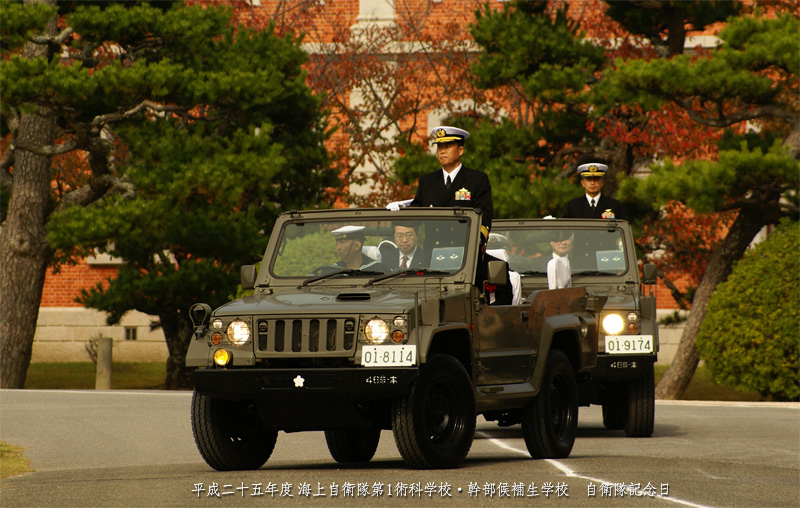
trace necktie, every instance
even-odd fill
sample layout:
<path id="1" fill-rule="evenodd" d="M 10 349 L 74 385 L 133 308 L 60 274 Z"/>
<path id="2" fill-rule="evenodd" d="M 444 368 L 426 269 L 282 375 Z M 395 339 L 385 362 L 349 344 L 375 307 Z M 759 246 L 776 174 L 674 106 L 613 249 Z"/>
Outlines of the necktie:
<path id="1" fill-rule="evenodd" d="M 596 203 L 596 198 L 592 198 L 590 206 L 591 206 L 591 211 L 593 212 L 595 211 Z"/>
<path id="2" fill-rule="evenodd" d="M 452 184 L 451 177 L 448 175 L 446 179 L 446 189 L 449 190 Z"/>
<path id="3" fill-rule="evenodd" d="M 409 260 L 408 256 L 403 255 L 405 256 L 402 257 L 402 261 L 400 267 L 400 268 L 404 268 L 402 269 L 408 268 L 408 260 Z"/>

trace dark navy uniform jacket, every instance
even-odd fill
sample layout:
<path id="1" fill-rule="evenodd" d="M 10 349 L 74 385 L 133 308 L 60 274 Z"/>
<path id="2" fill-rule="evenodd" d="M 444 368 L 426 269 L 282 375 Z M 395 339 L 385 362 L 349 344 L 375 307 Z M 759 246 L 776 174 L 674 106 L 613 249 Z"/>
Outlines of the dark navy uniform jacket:
<path id="1" fill-rule="evenodd" d="M 470 169 L 462 165 L 448 192 L 445 186 L 442 169 L 422 175 L 419 179 L 417 193 L 409 206 L 420 207 L 449 207 L 458 206 L 480 208 L 482 212 L 481 224 L 490 229 L 493 214 L 493 210 L 490 181 L 487 175 L 481 171 Z"/>
<path id="2" fill-rule="evenodd" d="M 567 203 L 561 215 L 562 218 L 592 218 L 601 219 L 603 214 L 609 209 L 614 215 L 614 218 L 621 219 L 626 219 L 621 205 L 619 201 L 601 193 L 597 204 L 593 213 L 585 194 L 579 197 L 571 200 Z"/>

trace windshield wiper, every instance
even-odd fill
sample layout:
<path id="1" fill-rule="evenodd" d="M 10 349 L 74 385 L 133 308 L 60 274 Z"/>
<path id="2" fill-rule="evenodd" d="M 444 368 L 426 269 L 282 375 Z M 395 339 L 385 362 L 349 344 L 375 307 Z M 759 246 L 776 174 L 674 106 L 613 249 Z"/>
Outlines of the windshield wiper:
<path id="1" fill-rule="evenodd" d="M 438 270 L 431 270 L 420 268 L 416 269 L 406 269 L 401 271 L 385 274 L 379 277 L 374 278 L 365 283 L 364 288 L 375 283 L 385 280 L 403 275 L 449 275 L 450 272 Z"/>
<path id="2" fill-rule="evenodd" d="M 538 271 L 525 271 L 523 272 L 517 272 L 522 276 L 543 276 L 547 275 L 546 272 Z"/>
<path id="3" fill-rule="evenodd" d="M 350 269 L 343 269 L 323 275 L 304 280 L 298 287 L 299 288 L 303 287 L 311 283 L 325 279 L 331 277 L 339 275 L 374 275 L 381 274 L 384 272 L 370 270 Z"/>

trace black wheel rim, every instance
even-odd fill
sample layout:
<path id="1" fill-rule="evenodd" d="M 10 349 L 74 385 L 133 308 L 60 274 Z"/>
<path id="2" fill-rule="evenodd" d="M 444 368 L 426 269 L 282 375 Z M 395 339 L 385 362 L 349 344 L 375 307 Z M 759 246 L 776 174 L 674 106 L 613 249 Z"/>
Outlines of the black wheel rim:
<path id="1" fill-rule="evenodd" d="M 442 381 L 434 385 L 431 389 L 426 400 L 425 409 L 425 430 L 430 441 L 436 448 L 444 450 L 452 448 L 459 442 L 465 426 L 464 415 L 465 410 L 463 401 L 452 384 L 448 382 Z"/>

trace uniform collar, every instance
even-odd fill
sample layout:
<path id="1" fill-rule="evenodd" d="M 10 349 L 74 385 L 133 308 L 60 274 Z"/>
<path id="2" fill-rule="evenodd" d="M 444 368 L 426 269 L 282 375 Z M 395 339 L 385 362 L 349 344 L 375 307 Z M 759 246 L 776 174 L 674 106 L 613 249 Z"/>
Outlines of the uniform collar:
<path id="1" fill-rule="evenodd" d="M 602 193 L 600 192 L 593 198 L 587 194 L 585 194 L 585 197 L 587 201 L 587 203 L 591 205 L 592 199 L 596 200 L 595 201 L 595 204 L 598 204 L 600 199 L 602 195 Z"/>
<path id="2" fill-rule="evenodd" d="M 459 164 L 452 172 L 448 173 L 443 169 L 442 168 L 443 178 L 443 182 L 447 182 L 447 177 L 450 176 L 451 180 L 451 182 L 454 182 L 459 172 L 463 165 L 464 164 Z"/>

